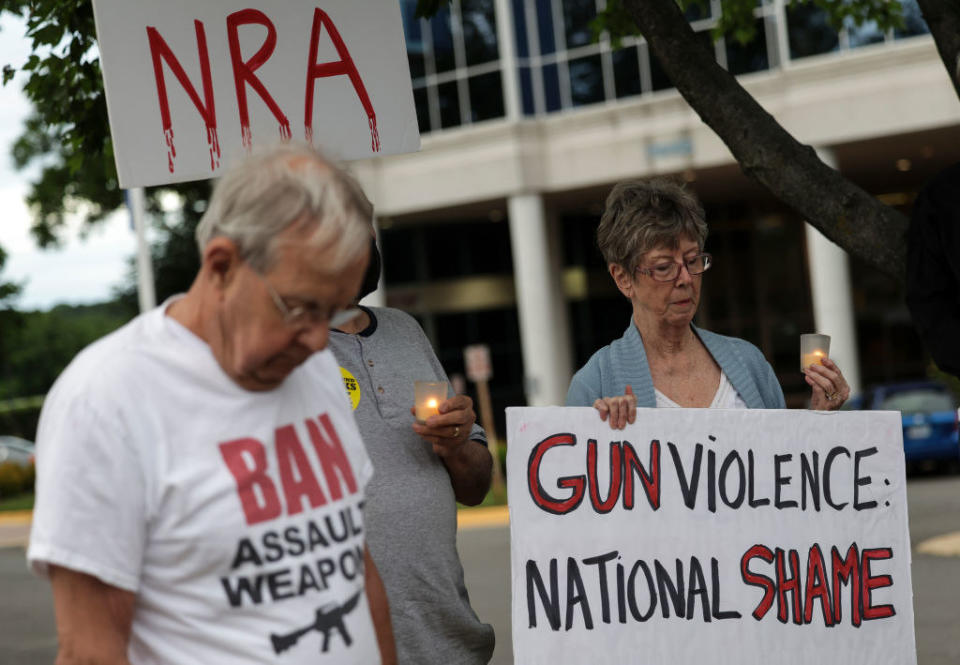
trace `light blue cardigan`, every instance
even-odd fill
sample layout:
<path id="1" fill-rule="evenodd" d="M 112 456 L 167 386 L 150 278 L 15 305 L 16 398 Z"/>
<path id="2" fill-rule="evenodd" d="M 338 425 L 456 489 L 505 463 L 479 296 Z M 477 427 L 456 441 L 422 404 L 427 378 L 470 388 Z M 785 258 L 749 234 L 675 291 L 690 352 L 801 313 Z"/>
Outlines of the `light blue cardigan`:
<path id="1" fill-rule="evenodd" d="M 656 407 L 656 397 L 642 339 L 632 319 L 623 336 L 597 351 L 573 377 L 568 391 L 566 406 L 592 406 L 597 398 L 623 395 L 627 384 L 631 385 L 639 407 Z M 720 335 L 690 326 L 719 365 L 748 408 L 786 408 L 783 393 L 775 374 L 759 349 L 745 340 Z"/>

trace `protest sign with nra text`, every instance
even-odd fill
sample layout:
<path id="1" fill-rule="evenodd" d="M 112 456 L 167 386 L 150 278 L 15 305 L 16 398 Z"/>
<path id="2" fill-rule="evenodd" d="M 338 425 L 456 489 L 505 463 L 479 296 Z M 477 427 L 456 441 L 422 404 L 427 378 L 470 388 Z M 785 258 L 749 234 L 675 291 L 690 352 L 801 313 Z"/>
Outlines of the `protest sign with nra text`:
<path id="1" fill-rule="evenodd" d="M 93 0 L 114 150 L 121 187 L 144 186 L 215 177 L 244 151 L 260 144 L 292 140 L 311 143 L 336 159 L 350 159 L 415 151 L 420 147 L 399 4 L 377 0 L 342 0 L 269 2 L 237 0 L 164 0 Z"/>
<path id="2" fill-rule="evenodd" d="M 827 413 L 773 410 L 639 409 L 636 423 L 618 432 L 601 420 L 593 408 L 508 408 L 508 474 L 511 532 L 514 661 L 528 665 L 659 663 L 678 665 L 728 663 L 742 665 L 819 663 L 853 665 L 916 664 L 902 434 L 899 414 L 891 412 Z"/>

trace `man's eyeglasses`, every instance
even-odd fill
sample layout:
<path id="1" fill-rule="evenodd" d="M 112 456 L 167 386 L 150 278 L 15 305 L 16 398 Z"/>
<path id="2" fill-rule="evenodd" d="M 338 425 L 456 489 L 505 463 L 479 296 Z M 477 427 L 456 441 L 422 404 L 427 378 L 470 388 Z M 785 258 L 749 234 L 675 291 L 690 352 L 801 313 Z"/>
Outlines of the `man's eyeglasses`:
<path id="1" fill-rule="evenodd" d="M 323 307 L 315 304 L 288 306 L 266 278 L 258 272 L 253 271 L 263 282 L 275 305 L 281 314 L 285 324 L 290 327 L 301 328 L 325 323 L 331 328 L 337 328 L 348 323 L 360 314 L 360 309 L 354 307 L 338 310 L 331 307 Z"/>
<path id="2" fill-rule="evenodd" d="M 691 276 L 702 274 L 712 266 L 712 256 L 708 253 L 700 253 L 688 259 L 685 259 L 683 263 L 672 261 L 660 263 L 649 268 L 637 268 L 635 272 L 648 275 L 656 281 L 667 282 L 675 280 L 680 274 L 681 267 L 685 267 Z"/>

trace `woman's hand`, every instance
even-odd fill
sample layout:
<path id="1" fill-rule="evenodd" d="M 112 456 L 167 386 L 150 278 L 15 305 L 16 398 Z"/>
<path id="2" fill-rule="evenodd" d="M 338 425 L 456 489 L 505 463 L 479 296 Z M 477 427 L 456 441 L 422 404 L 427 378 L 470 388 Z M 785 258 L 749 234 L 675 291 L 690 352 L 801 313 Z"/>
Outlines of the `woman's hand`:
<path id="1" fill-rule="evenodd" d="M 636 417 L 637 399 L 633 392 L 632 387 L 628 383 L 623 396 L 598 398 L 593 405 L 599 413 L 601 420 L 606 421 L 609 415 L 609 422 L 612 429 L 624 429 L 627 423 L 634 424 Z"/>
<path id="2" fill-rule="evenodd" d="M 810 409 L 830 411 L 839 409 L 850 396 L 850 389 L 839 367 L 830 358 L 823 358 L 820 364 L 810 365 L 804 373 L 806 382 L 812 387 L 812 395 Z"/>

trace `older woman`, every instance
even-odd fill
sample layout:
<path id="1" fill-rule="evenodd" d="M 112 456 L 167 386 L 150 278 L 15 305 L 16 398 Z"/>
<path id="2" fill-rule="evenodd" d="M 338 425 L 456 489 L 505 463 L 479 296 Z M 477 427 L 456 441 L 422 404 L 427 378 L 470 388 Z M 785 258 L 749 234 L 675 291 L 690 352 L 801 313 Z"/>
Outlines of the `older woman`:
<path id="1" fill-rule="evenodd" d="M 612 188 L 597 232 L 598 244 L 619 291 L 632 302 L 633 316 L 623 336 L 595 353 L 571 380 L 566 403 L 570 406 L 594 406 L 613 428 L 621 429 L 635 420 L 637 407 L 786 408 L 782 390 L 773 371 L 759 349 L 747 341 L 715 334 L 691 325 L 699 304 L 702 276 L 712 265 L 712 257 L 703 251 L 707 230 L 703 210 L 694 196 L 669 180 L 623 182 Z M 849 387 L 836 364 L 826 359 L 805 372 L 805 380 L 812 387 L 811 409 L 837 410 L 849 396 Z"/>

